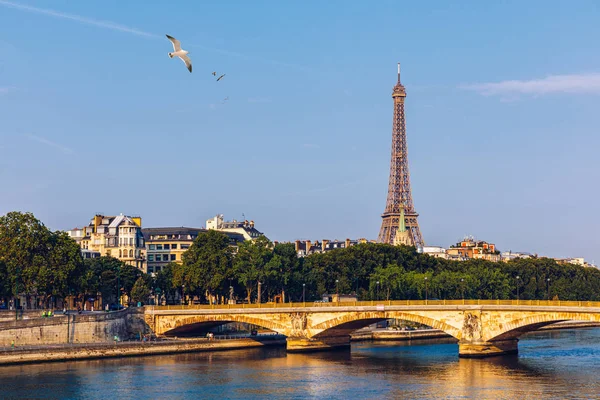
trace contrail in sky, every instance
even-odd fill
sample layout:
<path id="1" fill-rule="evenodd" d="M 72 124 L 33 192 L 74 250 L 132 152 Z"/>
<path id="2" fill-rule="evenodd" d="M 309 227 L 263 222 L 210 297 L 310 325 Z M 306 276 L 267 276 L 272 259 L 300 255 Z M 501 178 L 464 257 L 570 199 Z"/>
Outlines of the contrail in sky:
<path id="1" fill-rule="evenodd" d="M 164 39 L 163 35 L 158 35 L 108 21 L 102 21 L 67 13 L 59 12 L 54 10 L 35 7 L 4 0 L 0 0 L 0 5 L 11 8 L 33 13 L 43 14 L 48 16 L 70 20 L 89 25 L 149 38 L 157 38 Z M 254 60 L 276 65 L 304 70 L 311 70 L 311 68 L 299 65 L 286 63 L 274 60 L 251 56 L 236 52 L 221 49 L 213 48 L 201 45 L 188 44 L 187 46 L 201 48 L 205 50 L 229 56 L 250 60 Z"/>
<path id="2" fill-rule="evenodd" d="M 31 134 L 25 134 L 25 136 L 32 140 L 36 141 L 43 144 L 56 148 L 60 150 L 66 154 L 70 154 L 73 153 L 73 150 L 65 146 L 51 141 L 45 138 L 41 137 Z"/>

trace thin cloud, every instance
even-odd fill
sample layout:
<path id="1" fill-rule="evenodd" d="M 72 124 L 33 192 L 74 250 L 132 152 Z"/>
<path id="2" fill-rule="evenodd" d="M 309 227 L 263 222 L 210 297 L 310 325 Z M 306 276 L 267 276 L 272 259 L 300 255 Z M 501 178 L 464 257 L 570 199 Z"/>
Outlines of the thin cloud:
<path id="1" fill-rule="evenodd" d="M 18 10 L 46 15 L 52 17 L 66 19 L 93 26 L 150 38 L 158 38 L 163 39 L 164 35 L 159 35 L 109 21 L 103 21 L 72 14 L 64 13 L 49 9 L 40 8 L 22 4 L 4 0 L 0 0 L 0 5 Z M 301 65 L 286 63 L 275 60 L 259 57 L 251 56 L 236 52 L 215 48 L 205 46 L 197 44 L 187 44 L 187 46 L 199 48 L 228 56 L 250 60 L 253 60 L 275 65 L 309 71 L 313 69 Z"/>
<path id="2" fill-rule="evenodd" d="M 66 19 L 107 29 L 129 33 L 141 36 L 152 37 L 157 38 L 161 36 L 135 29 L 108 21 L 100 21 L 76 15 L 59 12 L 53 10 L 40 8 L 26 5 L 3 0 L 0 0 L 0 4 L 8 7 L 24 11 L 42 14 L 54 17 Z"/>
<path id="3" fill-rule="evenodd" d="M 25 136 L 32 140 L 33 140 L 51 147 L 53 147 L 60 150 L 66 154 L 72 154 L 73 150 L 68 147 L 65 146 L 51 141 L 45 138 L 30 134 L 25 134 Z"/>
<path id="4" fill-rule="evenodd" d="M 511 80 L 494 83 L 489 83 L 462 85 L 461 89 L 473 90 L 485 96 L 498 95 L 502 96 L 523 94 L 532 95 L 541 95 L 557 93 L 580 94 L 600 94 L 600 73 L 588 73 L 586 74 L 556 75 L 551 75 L 545 78 L 529 80 Z"/>

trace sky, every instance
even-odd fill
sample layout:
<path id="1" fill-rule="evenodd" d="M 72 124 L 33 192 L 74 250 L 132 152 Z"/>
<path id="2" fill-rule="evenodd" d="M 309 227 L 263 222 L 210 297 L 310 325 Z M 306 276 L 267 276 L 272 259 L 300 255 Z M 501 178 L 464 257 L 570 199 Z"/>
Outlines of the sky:
<path id="1" fill-rule="evenodd" d="M 425 244 L 449 247 L 467 234 L 496 244 L 500 250 L 525 251 L 552 257 L 581 257 L 600 263 L 599 163 L 600 134 L 600 4 L 596 1 L 428 1 L 418 2 L 380 1 L 186 1 L 98 0 L 0 1 L 0 215 L 12 211 L 29 211 L 55 231 L 84 226 L 95 213 L 141 215 L 144 227 L 175 226 L 203 227 L 207 219 L 222 213 L 226 219 L 251 219 L 271 240 L 377 238 L 386 201 L 392 125 L 392 89 L 396 79 L 396 62 L 402 64 L 402 81 L 407 91 L 406 114 L 412 194 Z M 193 61 L 193 74 L 181 62 L 166 55 L 173 49 L 165 34 L 178 38 Z M 227 75 L 217 83 L 211 72 Z"/>

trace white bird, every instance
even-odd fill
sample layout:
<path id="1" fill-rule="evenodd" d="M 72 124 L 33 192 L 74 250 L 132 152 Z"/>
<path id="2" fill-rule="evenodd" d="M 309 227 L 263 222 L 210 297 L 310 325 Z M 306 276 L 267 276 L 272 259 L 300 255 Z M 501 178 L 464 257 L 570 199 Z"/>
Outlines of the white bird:
<path id="1" fill-rule="evenodd" d="M 174 48 L 174 52 L 169 52 L 168 54 L 170 58 L 179 57 L 185 64 L 190 73 L 192 72 L 192 66 L 190 58 L 187 55 L 189 51 L 182 50 L 181 45 L 179 41 L 173 37 L 166 35 L 166 36 L 172 43 Z"/>

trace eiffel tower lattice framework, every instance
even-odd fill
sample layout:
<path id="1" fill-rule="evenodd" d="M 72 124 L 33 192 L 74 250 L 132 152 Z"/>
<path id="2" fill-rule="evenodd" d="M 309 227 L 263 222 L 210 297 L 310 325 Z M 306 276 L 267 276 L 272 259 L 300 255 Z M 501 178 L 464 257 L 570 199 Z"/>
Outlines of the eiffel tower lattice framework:
<path id="1" fill-rule="evenodd" d="M 398 81 L 394 87 L 392 96 L 394 104 L 391 158 L 388 192 L 385 211 L 382 215 L 382 223 L 378 238 L 379 243 L 395 244 L 395 238 L 401 228 L 400 218 L 404 217 L 404 225 L 409 234 L 410 244 L 418 248 L 424 245 L 417 219 L 418 215 L 414 208 L 411 192 L 410 178 L 407 151 L 405 116 L 404 106 L 406 95 L 405 87 L 400 82 L 400 64 L 398 64 Z"/>

